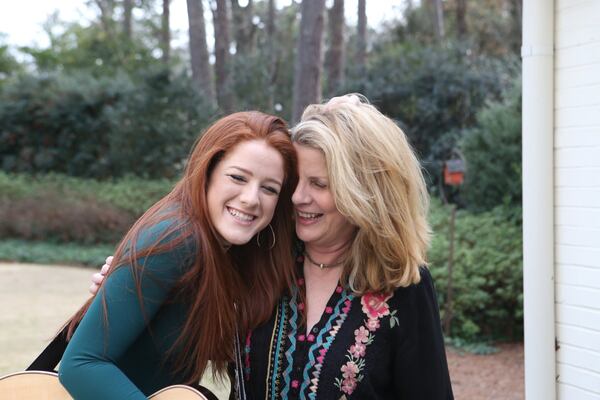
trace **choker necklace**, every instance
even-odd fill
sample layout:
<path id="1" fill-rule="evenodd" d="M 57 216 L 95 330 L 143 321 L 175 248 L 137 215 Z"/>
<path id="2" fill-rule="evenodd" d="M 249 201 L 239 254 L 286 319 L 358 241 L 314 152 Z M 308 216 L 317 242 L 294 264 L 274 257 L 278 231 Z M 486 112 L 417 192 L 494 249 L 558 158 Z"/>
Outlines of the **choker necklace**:
<path id="1" fill-rule="evenodd" d="M 307 251 L 304 251 L 304 254 L 310 262 L 321 269 L 330 268 L 338 266 L 342 264 L 346 261 L 345 259 L 332 264 L 327 264 L 315 262 L 310 256 Z"/>

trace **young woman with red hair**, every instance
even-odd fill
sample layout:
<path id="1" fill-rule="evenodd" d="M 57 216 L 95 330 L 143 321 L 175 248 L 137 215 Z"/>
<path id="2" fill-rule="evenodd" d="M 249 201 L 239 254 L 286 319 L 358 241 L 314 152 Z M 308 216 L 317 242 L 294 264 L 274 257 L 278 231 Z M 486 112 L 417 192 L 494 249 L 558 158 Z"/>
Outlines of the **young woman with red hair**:
<path id="1" fill-rule="evenodd" d="M 222 375 L 234 357 L 233 339 L 237 331 L 245 332 L 268 320 L 278 299 L 294 282 L 294 266 L 291 258 L 293 225 L 291 195 L 297 183 L 296 158 L 285 121 L 259 112 L 240 112 L 222 118 L 209 127 L 197 142 L 189 158 L 184 175 L 171 192 L 153 206 L 136 222 L 117 247 L 111 271 L 98 292 L 69 322 L 69 343 L 60 364 L 59 379 L 75 399 L 143 399 L 160 388 L 179 383 L 198 383 L 211 360 L 213 370 Z"/>

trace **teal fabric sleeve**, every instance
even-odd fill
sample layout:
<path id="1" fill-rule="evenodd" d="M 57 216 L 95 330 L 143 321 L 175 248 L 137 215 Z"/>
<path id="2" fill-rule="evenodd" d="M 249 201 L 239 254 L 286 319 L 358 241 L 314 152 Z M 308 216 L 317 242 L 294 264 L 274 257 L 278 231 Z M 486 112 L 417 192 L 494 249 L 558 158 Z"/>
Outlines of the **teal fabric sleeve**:
<path id="1" fill-rule="evenodd" d="M 60 364 L 59 377 L 61 383 L 75 399 L 93 400 L 108 399 L 147 399 L 146 394 L 118 367 L 118 361 L 141 335 L 147 335 L 148 322 L 157 317 L 158 311 L 168 298 L 172 288 L 191 263 L 191 250 L 189 244 L 184 245 L 168 252 L 140 259 L 139 264 L 144 266 L 141 275 L 141 286 L 143 301 L 143 313 L 136 288 L 131 266 L 120 267 L 110 275 L 84 317 L 68 345 Z M 137 244 L 138 248 L 144 248 L 154 241 L 170 227 L 173 221 L 164 221 L 141 233 Z M 107 310 L 106 321 L 102 301 L 103 296 L 106 301 Z M 155 371 L 148 371 L 149 378 Z M 151 370 L 152 364 L 145 367 Z"/>

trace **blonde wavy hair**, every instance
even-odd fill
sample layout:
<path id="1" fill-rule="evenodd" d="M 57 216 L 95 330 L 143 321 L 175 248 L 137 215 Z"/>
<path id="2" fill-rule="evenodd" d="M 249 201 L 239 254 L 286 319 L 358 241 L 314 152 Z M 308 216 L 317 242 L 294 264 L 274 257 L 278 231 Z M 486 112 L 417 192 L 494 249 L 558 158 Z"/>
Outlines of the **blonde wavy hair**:
<path id="1" fill-rule="evenodd" d="M 292 140 L 296 143 L 320 150 L 326 159 L 331 190 L 339 212 L 358 228 L 342 278 L 355 293 L 362 294 L 369 292 L 391 292 L 396 288 L 420 282 L 419 267 L 425 265 L 430 238 L 430 230 L 427 220 L 429 198 L 419 162 L 402 130 L 392 120 L 381 113 L 361 95 L 351 95 L 348 101 L 339 101 L 307 107 L 298 125 L 292 129 Z"/>

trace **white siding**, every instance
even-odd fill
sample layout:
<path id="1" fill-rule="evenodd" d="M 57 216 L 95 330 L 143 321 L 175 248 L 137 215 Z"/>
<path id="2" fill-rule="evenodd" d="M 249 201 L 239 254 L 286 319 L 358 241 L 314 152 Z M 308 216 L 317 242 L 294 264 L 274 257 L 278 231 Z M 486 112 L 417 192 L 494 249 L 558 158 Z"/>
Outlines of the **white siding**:
<path id="1" fill-rule="evenodd" d="M 557 394 L 559 399 L 600 399 L 600 0 L 557 0 L 555 22 L 555 135 L 554 139 L 555 147 L 555 274 L 557 354 Z"/>

